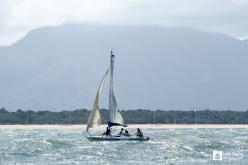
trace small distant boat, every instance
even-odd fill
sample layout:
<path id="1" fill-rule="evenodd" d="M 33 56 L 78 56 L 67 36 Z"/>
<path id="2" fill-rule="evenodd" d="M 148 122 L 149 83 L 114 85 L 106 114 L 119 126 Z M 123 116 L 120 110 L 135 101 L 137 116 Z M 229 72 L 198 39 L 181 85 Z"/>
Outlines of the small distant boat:
<path id="1" fill-rule="evenodd" d="M 101 80 L 100 85 L 97 92 L 94 103 L 93 108 L 88 119 L 86 131 L 86 138 L 90 141 L 116 141 L 120 140 L 135 141 L 147 141 L 151 138 L 148 137 L 132 135 L 126 136 L 124 134 L 120 135 L 111 135 L 113 134 L 107 135 L 91 135 L 88 129 L 98 126 L 102 124 L 101 117 L 99 110 L 99 106 L 98 105 L 100 96 L 106 79 L 109 71 L 110 69 L 110 76 L 109 81 L 110 79 L 109 88 L 109 122 L 107 123 L 109 128 L 115 126 L 121 126 L 126 127 L 122 116 L 120 112 L 114 95 L 113 86 L 113 75 L 114 61 L 115 55 L 114 57 L 113 51 L 111 51 L 110 62 L 110 67 L 104 75 Z"/>

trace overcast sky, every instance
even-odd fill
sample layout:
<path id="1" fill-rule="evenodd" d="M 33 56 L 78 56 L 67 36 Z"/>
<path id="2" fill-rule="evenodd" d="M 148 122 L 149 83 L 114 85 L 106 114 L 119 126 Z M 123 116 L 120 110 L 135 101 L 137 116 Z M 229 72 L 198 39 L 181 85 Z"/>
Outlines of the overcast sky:
<path id="1" fill-rule="evenodd" d="M 244 39 L 248 38 L 248 23 L 247 19 L 248 13 L 248 0 L 0 0 L 0 45 L 9 45 L 21 38 L 29 31 L 36 28 L 44 26 L 54 26 L 67 23 L 87 23 L 110 24 L 118 24 L 127 25 L 131 24 L 146 25 L 157 25 L 168 26 L 187 27 L 200 30 L 218 32 L 240 39 Z"/>

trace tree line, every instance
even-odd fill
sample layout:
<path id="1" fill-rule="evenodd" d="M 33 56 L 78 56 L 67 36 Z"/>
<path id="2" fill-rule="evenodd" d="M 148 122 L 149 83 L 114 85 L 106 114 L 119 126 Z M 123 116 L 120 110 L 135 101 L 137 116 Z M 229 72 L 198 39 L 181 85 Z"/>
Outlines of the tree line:
<path id="1" fill-rule="evenodd" d="M 136 110 L 122 110 L 121 113 L 124 119 L 127 124 L 248 124 L 248 111 L 235 111 L 227 110 L 223 111 L 209 110 L 191 111 L 169 110 L 171 111 L 158 110 L 154 111 L 142 109 Z M 20 109 L 14 112 L 11 112 L 2 107 L 0 110 L 0 124 L 86 124 L 90 113 L 90 111 L 86 109 L 78 109 L 71 111 L 64 110 L 59 112 L 47 111 L 39 111 L 27 110 L 25 111 Z M 108 110 L 102 108 L 100 111 L 103 123 L 107 123 L 108 119 Z"/>

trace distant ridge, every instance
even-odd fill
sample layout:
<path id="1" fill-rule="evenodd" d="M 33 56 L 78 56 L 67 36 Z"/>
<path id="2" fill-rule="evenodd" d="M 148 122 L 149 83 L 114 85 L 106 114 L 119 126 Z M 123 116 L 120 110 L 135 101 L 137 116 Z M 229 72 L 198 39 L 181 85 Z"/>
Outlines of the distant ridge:
<path id="1" fill-rule="evenodd" d="M 71 109 L 84 107 L 91 108 L 96 90 L 103 71 L 107 69 L 110 49 L 114 48 L 116 56 L 116 66 L 115 75 L 116 94 L 121 109 L 135 109 L 139 107 L 150 109 L 179 109 L 188 110 L 191 105 L 203 108 L 245 110 L 248 106 L 248 90 L 247 86 L 248 82 L 247 71 L 248 51 L 247 42 L 239 40 L 220 34 L 196 31 L 191 29 L 150 26 L 114 26 L 92 25 L 78 25 L 71 24 L 55 27 L 46 27 L 37 29 L 30 32 L 22 39 L 10 47 L 0 47 L 0 73 L 1 77 L 0 86 L 0 106 L 13 110 L 21 107 L 25 109 Z M 103 101 L 101 107 L 107 107 L 107 103 Z M 103 99 L 107 97 L 106 90 Z"/>

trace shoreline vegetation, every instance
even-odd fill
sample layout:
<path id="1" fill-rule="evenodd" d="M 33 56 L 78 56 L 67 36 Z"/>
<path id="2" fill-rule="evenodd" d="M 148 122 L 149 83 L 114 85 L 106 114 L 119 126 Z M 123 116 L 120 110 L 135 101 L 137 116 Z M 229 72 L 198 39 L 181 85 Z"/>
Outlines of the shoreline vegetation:
<path id="1" fill-rule="evenodd" d="M 248 125 L 240 124 L 131 124 L 126 128 L 134 129 L 138 128 L 145 129 L 228 129 L 243 128 L 248 129 Z M 77 124 L 71 125 L 65 124 L 61 125 L 55 124 L 49 125 L 45 124 L 37 125 L 25 124 L 27 125 L 0 125 L 0 129 L 82 129 L 82 130 L 86 129 L 86 125 L 84 124 Z M 106 125 L 102 125 L 97 128 L 101 129 L 105 129 L 106 127 Z"/>
<path id="2" fill-rule="evenodd" d="M 229 110 L 221 111 L 211 110 L 189 111 L 172 110 L 168 111 L 160 110 L 153 111 L 149 110 L 137 109 L 139 110 L 122 110 L 121 112 L 126 123 L 130 125 L 137 124 L 142 126 L 151 127 L 162 125 L 169 129 L 171 124 L 174 129 L 175 125 L 179 125 L 179 127 L 194 127 L 205 128 L 204 124 L 205 125 L 218 125 L 224 127 L 220 125 L 226 125 L 229 127 L 233 127 L 232 124 L 236 128 L 239 124 L 239 127 L 244 127 L 245 124 L 248 124 L 248 111 L 233 111 Z M 90 111 L 86 109 L 81 109 L 70 111 L 62 111 L 58 112 L 46 111 L 38 111 L 28 110 L 24 111 L 20 109 L 15 112 L 10 112 L 4 108 L 0 108 L 0 125 L 56 125 L 60 126 L 73 125 L 80 125 L 81 128 L 86 124 Z M 108 111 L 105 109 L 101 109 L 100 111 L 102 118 L 102 123 L 107 123 L 108 119 L 107 117 Z"/>

